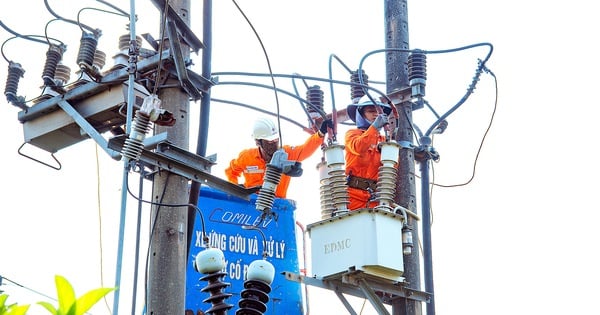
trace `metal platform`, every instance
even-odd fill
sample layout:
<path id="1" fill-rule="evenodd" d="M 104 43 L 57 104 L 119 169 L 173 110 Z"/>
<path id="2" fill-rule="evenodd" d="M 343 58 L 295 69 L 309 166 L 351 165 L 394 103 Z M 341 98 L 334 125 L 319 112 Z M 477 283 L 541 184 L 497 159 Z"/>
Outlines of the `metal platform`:
<path id="1" fill-rule="evenodd" d="M 351 270 L 325 278 L 319 279 L 305 276 L 289 272 L 283 272 L 286 279 L 325 289 L 332 290 L 338 297 L 349 312 L 348 314 L 357 315 L 348 301 L 344 294 L 367 299 L 377 311 L 381 315 L 390 315 L 384 305 L 390 305 L 396 300 L 401 298 L 414 300 L 422 302 L 429 302 L 431 295 L 425 292 L 415 290 L 408 287 L 408 283 L 404 282 L 396 282 L 385 280 L 379 277 L 375 277 L 361 271 Z"/>

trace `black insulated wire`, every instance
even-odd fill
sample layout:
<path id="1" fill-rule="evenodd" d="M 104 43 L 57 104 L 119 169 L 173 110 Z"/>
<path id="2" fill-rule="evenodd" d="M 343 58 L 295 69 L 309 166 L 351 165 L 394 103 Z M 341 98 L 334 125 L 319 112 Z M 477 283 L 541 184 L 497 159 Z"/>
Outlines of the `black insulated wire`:
<path id="1" fill-rule="evenodd" d="M 99 30 L 93 28 L 89 26 L 63 17 L 58 15 L 55 11 L 53 11 L 48 2 L 48 0 L 44 0 L 44 3 L 46 8 L 51 15 L 60 20 L 79 26 L 82 30 L 82 32 L 84 28 L 93 33 L 98 34 Z"/>

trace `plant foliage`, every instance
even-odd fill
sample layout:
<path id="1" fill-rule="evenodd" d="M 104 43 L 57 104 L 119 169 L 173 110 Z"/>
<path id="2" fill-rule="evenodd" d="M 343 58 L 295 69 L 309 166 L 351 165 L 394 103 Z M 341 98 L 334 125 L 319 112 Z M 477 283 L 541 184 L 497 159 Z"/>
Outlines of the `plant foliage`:
<path id="1" fill-rule="evenodd" d="M 30 305 L 21 305 L 13 304 L 7 305 L 6 302 L 8 298 L 8 294 L 0 294 L 0 315 L 22 315 L 26 314 L 27 310 L 28 310 Z"/>

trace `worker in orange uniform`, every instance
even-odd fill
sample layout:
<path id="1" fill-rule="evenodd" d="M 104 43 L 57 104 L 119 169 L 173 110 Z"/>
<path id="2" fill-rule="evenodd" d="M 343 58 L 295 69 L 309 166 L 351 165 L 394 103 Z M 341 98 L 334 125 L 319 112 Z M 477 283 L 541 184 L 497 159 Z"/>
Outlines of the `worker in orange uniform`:
<path id="1" fill-rule="evenodd" d="M 380 150 L 378 147 L 379 143 L 385 141 L 385 137 L 380 134 L 380 130 L 388 123 L 388 116 L 391 112 L 391 106 L 380 102 L 376 104 L 383 109 L 383 113 L 379 114 L 373 102 L 365 96 L 356 104 L 347 105 L 347 113 L 349 117 L 355 124 L 357 128 L 348 130 L 345 135 L 345 170 L 347 178 L 349 203 L 348 210 L 355 210 L 361 208 L 372 208 L 378 205 L 375 199 L 375 194 L 381 157 Z"/>
<path id="2" fill-rule="evenodd" d="M 231 160 L 229 166 L 224 170 L 228 180 L 237 185 L 240 176 L 244 176 L 244 181 L 243 185 L 247 188 L 262 186 L 267 166 L 274 154 L 279 148 L 279 130 L 272 120 L 265 118 L 261 118 L 255 121 L 254 127 L 252 135 L 255 140 L 257 147 L 242 150 L 239 154 L 237 158 Z M 331 119 L 327 119 L 322 122 L 319 131 L 313 134 L 306 140 L 304 144 L 296 146 L 283 145 L 282 149 L 288 154 L 287 160 L 301 162 L 309 157 L 323 144 L 325 135 L 328 128 L 334 128 Z M 287 191 L 291 177 L 285 174 L 282 174 L 278 185 L 275 191 L 275 197 L 282 198 L 286 198 Z"/>

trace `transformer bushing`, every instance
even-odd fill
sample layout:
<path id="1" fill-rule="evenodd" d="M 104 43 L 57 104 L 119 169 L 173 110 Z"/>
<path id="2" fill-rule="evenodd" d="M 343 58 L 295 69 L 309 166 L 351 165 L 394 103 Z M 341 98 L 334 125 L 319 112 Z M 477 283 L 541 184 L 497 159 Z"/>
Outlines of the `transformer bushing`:
<path id="1" fill-rule="evenodd" d="M 346 178 L 344 167 L 345 163 L 344 154 L 344 145 L 333 144 L 324 149 L 328 167 L 329 183 L 333 205 L 335 208 L 334 215 L 348 212 L 348 206 L 349 202 Z"/>
<path id="2" fill-rule="evenodd" d="M 398 162 L 399 150 L 400 146 L 397 142 L 389 141 L 384 143 L 380 144 L 381 154 L 381 166 L 379 167 L 379 171 L 376 192 L 377 199 L 379 202 L 378 208 L 380 207 L 385 209 L 391 211 L 396 191 L 396 185 L 397 171 L 396 166 Z"/>
<path id="3" fill-rule="evenodd" d="M 320 195 L 321 215 L 321 219 L 327 219 L 332 217 L 335 209 L 332 196 L 331 189 L 328 167 L 326 161 L 321 161 L 317 166 L 317 170 L 319 171 L 320 179 Z"/>

